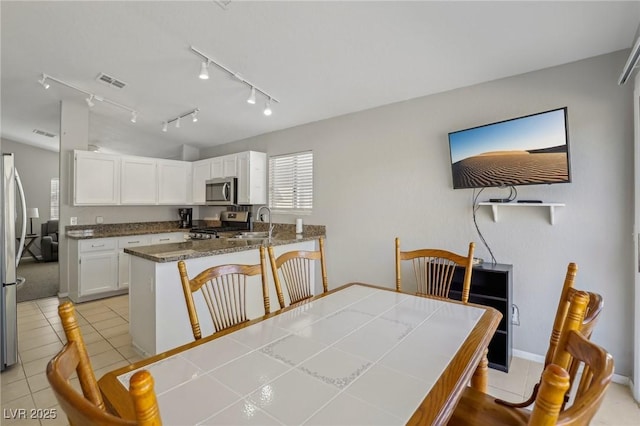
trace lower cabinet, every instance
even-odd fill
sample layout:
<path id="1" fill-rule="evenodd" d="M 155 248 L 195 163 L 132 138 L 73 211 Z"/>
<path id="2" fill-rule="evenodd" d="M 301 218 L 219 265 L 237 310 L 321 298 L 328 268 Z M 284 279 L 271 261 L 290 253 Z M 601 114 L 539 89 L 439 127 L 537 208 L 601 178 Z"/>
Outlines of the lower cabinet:
<path id="1" fill-rule="evenodd" d="M 479 304 L 493 307 L 504 315 L 489 345 L 489 351 L 488 355 L 489 367 L 503 371 L 508 372 L 512 356 L 512 329 L 511 316 L 513 267 L 509 264 L 494 264 L 488 262 L 473 267 L 470 290 L 469 303 Z M 464 273 L 464 268 L 457 268 L 451 285 L 450 298 L 460 300 Z"/>
<path id="2" fill-rule="evenodd" d="M 135 235 L 124 237 L 102 238 L 83 240 L 69 240 L 69 258 L 70 262 L 69 275 L 69 298 L 74 302 L 82 302 L 127 293 L 130 285 L 130 255 L 124 252 L 124 248 L 131 247 L 184 241 L 184 233 L 180 232 Z"/>

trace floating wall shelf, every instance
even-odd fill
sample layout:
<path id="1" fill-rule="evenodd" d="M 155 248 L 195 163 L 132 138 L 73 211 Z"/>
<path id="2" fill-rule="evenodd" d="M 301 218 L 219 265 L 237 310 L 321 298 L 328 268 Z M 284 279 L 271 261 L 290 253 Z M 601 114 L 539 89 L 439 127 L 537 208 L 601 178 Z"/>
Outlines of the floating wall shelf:
<path id="1" fill-rule="evenodd" d="M 479 205 L 490 206 L 492 209 L 494 222 L 498 222 L 498 211 L 499 207 L 544 207 L 549 209 L 549 215 L 550 223 L 554 226 L 555 220 L 555 207 L 563 207 L 566 205 L 563 203 L 525 203 L 509 202 L 505 203 L 487 202 L 480 202 Z"/>

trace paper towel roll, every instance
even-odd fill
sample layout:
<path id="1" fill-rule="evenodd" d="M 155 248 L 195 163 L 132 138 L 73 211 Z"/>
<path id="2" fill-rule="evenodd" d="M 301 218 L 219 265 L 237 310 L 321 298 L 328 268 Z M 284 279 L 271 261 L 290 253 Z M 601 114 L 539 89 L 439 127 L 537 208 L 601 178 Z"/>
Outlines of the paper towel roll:
<path id="1" fill-rule="evenodd" d="M 297 220 L 296 218 L 296 233 L 298 234 L 302 234 L 303 232 L 303 225 L 302 218 L 298 218 Z"/>

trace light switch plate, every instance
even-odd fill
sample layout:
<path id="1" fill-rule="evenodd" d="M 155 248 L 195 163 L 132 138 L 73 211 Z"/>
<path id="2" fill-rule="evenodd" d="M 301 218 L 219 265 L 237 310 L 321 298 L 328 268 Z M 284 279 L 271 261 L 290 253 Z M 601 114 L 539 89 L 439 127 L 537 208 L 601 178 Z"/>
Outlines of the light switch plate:
<path id="1" fill-rule="evenodd" d="M 77 225 L 77 217 L 70 217 L 70 225 Z"/>
<path id="2" fill-rule="evenodd" d="M 103 222 L 103 217 L 101 216 L 96 216 L 96 223 L 98 224 L 102 224 Z"/>

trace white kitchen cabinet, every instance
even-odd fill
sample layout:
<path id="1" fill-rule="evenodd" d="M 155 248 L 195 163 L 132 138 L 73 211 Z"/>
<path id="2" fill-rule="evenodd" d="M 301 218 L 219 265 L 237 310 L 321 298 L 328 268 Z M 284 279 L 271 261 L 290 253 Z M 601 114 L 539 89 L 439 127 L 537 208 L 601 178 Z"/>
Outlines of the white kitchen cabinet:
<path id="1" fill-rule="evenodd" d="M 267 192 L 266 183 L 266 154 L 260 152 L 248 151 L 237 154 L 238 160 L 238 204 L 251 205 L 266 204 L 266 196 Z"/>
<path id="2" fill-rule="evenodd" d="M 164 204 L 173 205 L 186 204 L 190 202 L 189 189 L 191 186 L 191 163 L 183 161 L 173 160 L 157 160 L 158 180 L 158 204 Z"/>
<path id="3" fill-rule="evenodd" d="M 136 205 L 157 204 L 158 187 L 157 170 L 157 160 L 153 158 L 127 156 L 123 156 L 121 161 L 121 177 L 120 204 Z"/>
<path id="4" fill-rule="evenodd" d="M 116 155 L 105 154 L 87 151 L 76 150 L 73 154 L 74 158 L 74 175 L 72 180 L 73 184 L 73 203 L 76 206 L 91 205 L 117 205 L 120 201 L 120 175 L 121 157 Z"/>
<path id="5" fill-rule="evenodd" d="M 101 239 L 95 239 L 79 241 L 78 248 L 78 269 L 77 274 L 78 278 L 77 289 L 73 293 L 77 294 L 78 301 L 93 295 L 111 292 L 118 290 L 117 283 L 118 263 L 118 259 L 116 251 L 116 238 L 103 238 Z"/>
<path id="6" fill-rule="evenodd" d="M 212 159 L 206 159 L 193 162 L 192 169 L 192 180 L 193 184 L 192 189 L 192 200 L 193 204 L 205 204 L 206 190 L 206 181 L 211 179 L 212 167 Z"/>
<path id="7" fill-rule="evenodd" d="M 135 236 L 119 237 L 117 242 L 118 252 L 118 283 L 117 288 L 119 289 L 128 288 L 130 281 L 130 255 L 124 252 L 125 248 L 149 245 L 151 244 L 151 235 L 133 235 Z"/>
<path id="8" fill-rule="evenodd" d="M 216 157 L 211 159 L 211 178 L 237 177 L 237 154 L 224 155 L 226 156 Z"/>

